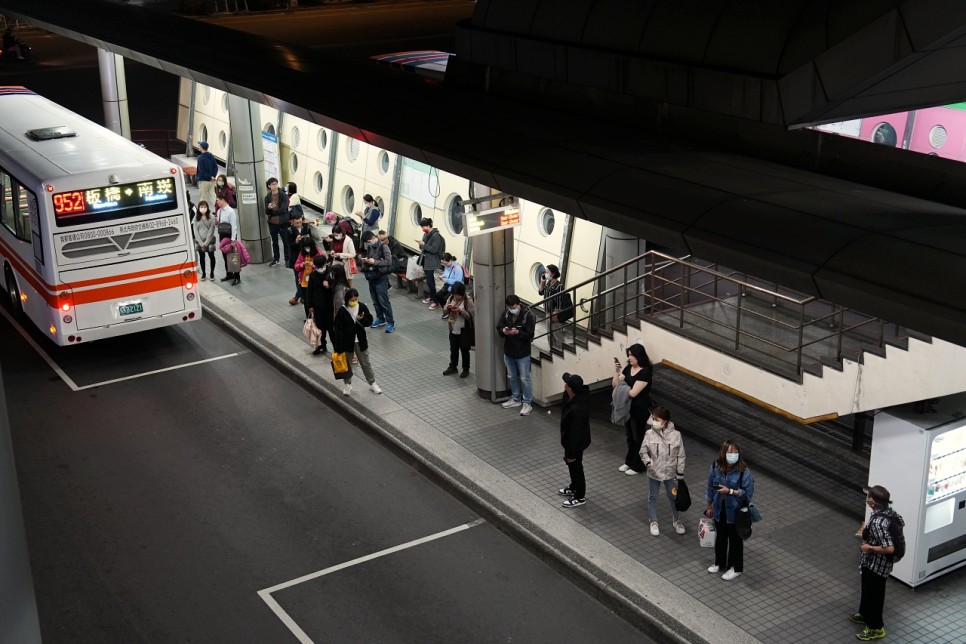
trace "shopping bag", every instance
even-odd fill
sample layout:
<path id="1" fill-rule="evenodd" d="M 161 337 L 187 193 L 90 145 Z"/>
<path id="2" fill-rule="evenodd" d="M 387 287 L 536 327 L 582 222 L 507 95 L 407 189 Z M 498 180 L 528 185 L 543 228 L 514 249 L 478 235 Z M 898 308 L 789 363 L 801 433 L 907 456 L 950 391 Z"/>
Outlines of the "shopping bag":
<path id="1" fill-rule="evenodd" d="M 332 358 L 331 362 L 332 368 L 335 378 L 340 380 L 350 378 L 353 376 L 347 357 L 346 353 L 342 352 L 332 353 Z"/>
<path id="2" fill-rule="evenodd" d="M 675 498 L 675 507 L 678 512 L 682 512 L 688 510 L 692 503 L 689 491 L 684 479 L 680 478 L 677 482 Z"/>
<path id="3" fill-rule="evenodd" d="M 241 266 L 241 257 L 240 252 L 234 251 L 228 254 L 228 271 L 234 273 L 240 272 Z"/>
<path id="4" fill-rule="evenodd" d="M 716 537 L 716 533 L 713 520 L 706 517 L 699 518 L 698 533 L 700 546 L 706 548 L 714 548 Z"/>
<path id="5" fill-rule="evenodd" d="M 425 270 L 416 262 L 411 260 L 407 262 L 406 271 L 406 279 L 410 281 L 416 281 L 425 278 Z"/>
<path id="6" fill-rule="evenodd" d="M 303 324 L 303 333 L 309 345 L 314 349 L 320 345 L 321 336 L 321 332 L 312 317 L 308 317 Z"/>
<path id="7" fill-rule="evenodd" d="M 752 502 L 748 504 L 749 513 L 751 517 L 753 523 L 761 522 L 762 518 L 760 511 L 755 503 Z"/>

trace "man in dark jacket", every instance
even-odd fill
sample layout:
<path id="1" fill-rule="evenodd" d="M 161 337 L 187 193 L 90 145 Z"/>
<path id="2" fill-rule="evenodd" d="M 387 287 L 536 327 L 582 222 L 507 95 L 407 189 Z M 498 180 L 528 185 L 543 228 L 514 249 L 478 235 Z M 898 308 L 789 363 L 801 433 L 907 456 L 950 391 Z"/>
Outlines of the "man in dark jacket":
<path id="1" fill-rule="evenodd" d="M 532 410 L 532 387 L 530 374 L 531 366 L 530 358 L 531 346 L 535 330 L 535 317 L 528 309 L 524 309 L 518 296 L 511 294 L 506 297 L 507 309 L 501 316 L 496 325 L 497 331 L 504 339 L 504 361 L 507 369 L 511 398 L 502 404 L 503 409 L 521 407 L 520 416 L 528 416 Z"/>
<path id="2" fill-rule="evenodd" d="M 569 486 L 558 490 L 558 494 L 570 497 L 561 504 L 566 508 L 572 508 L 585 504 L 585 479 L 582 462 L 583 452 L 591 443 L 588 403 L 588 388 L 584 385 L 581 375 L 566 373 L 563 375 L 564 387 L 564 404 L 561 414 L 560 426 L 561 434 L 561 444 L 564 449 L 564 461 L 568 467 L 571 479 Z"/>
<path id="3" fill-rule="evenodd" d="M 423 218 L 420 223 L 423 234 L 422 240 L 418 241 L 421 252 L 418 262 L 425 272 L 425 281 L 427 297 L 423 300 L 423 304 L 429 304 L 431 309 L 439 309 L 437 300 L 435 271 L 441 267 L 442 263 L 441 258 L 445 251 L 445 240 L 437 228 L 433 227 L 433 220 L 429 218 Z"/>
<path id="4" fill-rule="evenodd" d="M 280 262 L 279 240 L 281 236 L 284 253 L 284 259 L 287 267 L 291 260 L 289 253 L 289 249 L 285 239 L 285 232 L 289 225 L 289 205 L 288 194 L 279 188 L 278 178 L 272 177 L 266 181 L 267 193 L 264 198 L 265 211 L 269 226 L 273 256 L 273 260 L 269 263 L 269 267 L 276 267 Z"/>
<path id="5" fill-rule="evenodd" d="M 370 294 L 376 310 L 376 317 L 370 328 L 377 328 L 386 324 L 386 333 L 394 333 L 395 325 L 392 307 L 390 301 L 388 275 L 392 263 L 390 250 L 388 246 L 380 241 L 371 230 L 365 230 L 361 236 L 361 241 L 364 247 L 365 258 L 360 261 L 362 271 L 368 283 Z"/>

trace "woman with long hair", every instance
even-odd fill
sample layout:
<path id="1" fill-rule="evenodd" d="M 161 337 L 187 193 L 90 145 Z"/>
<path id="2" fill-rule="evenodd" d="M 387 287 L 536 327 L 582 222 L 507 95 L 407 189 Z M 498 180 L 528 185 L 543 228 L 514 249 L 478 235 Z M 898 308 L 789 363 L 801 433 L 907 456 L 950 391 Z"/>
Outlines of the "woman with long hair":
<path id="1" fill-rule="evenodd" d="M 647 427 L 646 422 L 650 415 L 649 411 L 651 407 L 650 392 L 653 375 L 653 368 L 644 348 L 639 342 L 628 347 L 626 352 L 628 363 L 622 370 L 619 359 L 615 357 L 615 373 L 612 379 L 612 387 L 616 388 L 621 381 L 628 385 L 631 400 L 630 415 L 625 425 L 627 449 L 624 463 L 618 470 L 627 475 L 638 475 L 646 470 L 640 455 L 641 447 Z"/>
<path id="2" fill-rule="evenodd" d="M 716 533 L 715 548 L 715 564 L 708 568 L 709 573 L 714 574 L 723 570 L 722 579 L 729 581 L 743 573 L 743 542 L 735 530 L 736 514 L 751 502 L 754 492 L 754 483 L 751 471 L 747 466 L 738 445 L 734 440 L 729 439 L 724 441 L 709 472 L 706 497 L 707 505 L 705 515 L 714 520 Z"/>
<path id="3" fill-rule="evenodd" d="M 200 201 L 196 209 L 195 217 L 192 221 L 192 227 L 198 253 L 201 276 L 201 280 L 206 280 L 205 255 L 210 259 L 210 277 L 208 277 L 212 282 L 215 278 L 215 249 L 217 244 L 216 225 L 208 203 L 204 201 Z"/>
<path id="4" fill-rule="evenodd" d="M 343 304 L 336 310 L 333 323 L 333 331 L 331 335 L 334 352 L 339 352 L 354 356 L 358 360 L 371 391 L 376 394 L 381 394 L 382 390 L 376 382 L 368 353 L 368 344 L 366 334 L 366 328 L 372 323 L 373 318 L 366 305 L 359 300 L 359 291 L 353 288 L 345 290 Z M 352 390 L 352 376 L 343 379 L 343 395 L 348 396 Z"/>

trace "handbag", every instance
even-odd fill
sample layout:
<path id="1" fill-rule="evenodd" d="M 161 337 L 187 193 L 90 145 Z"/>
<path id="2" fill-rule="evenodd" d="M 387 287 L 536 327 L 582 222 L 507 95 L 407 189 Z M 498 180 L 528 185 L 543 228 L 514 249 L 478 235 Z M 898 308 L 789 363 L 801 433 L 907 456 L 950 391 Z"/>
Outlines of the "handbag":
<path id="1" fill-rule="evenodd" d="M 332 353 L 331 365 L 335 378 L 339 380 L 343 380 L 352 377 L 352 371 L 347 359 L 347 356 L 345 352 Z"/>
<path id="2" fill-rule="evenodd" d="M 353 275 L 358 273 L 357 263 L 355 258 L 351 258 L 347 260 L 348 268 L 348 274 Z"/>
<path id="3" fill-rule="evenodd" d="M 700 517 L 698 527 L 699 546 L 705 548 L 712 548 L 715 546 L 716 536 L 716 532 L 713 520 L 706 517 Z"/>
<path id="4" fill-rule="evenodd" d="M 675 497 L 675 507 L 678 512 L 682 512 L 688 510 L 692 503 L 691 496 L 684 478 L 678 478 Z"/>
<path id="5" fill-rule="evenodd" d="M 747 506 L 753 523 L 757 523 L 761 521 L 762 517 L 760 511 L 755 503 L 751 502 Z"/>
<path id="6" fill-rule="evenodd" d="M 749 539 L 752 535 L 752 522 L 751 515 L 747 507 L 742 507 L 737 510 L 735 514 L 735 520 L 734 525 L 737 536 L 743 541 Z"/>
<path id="7" fill-rule="evenodd" d="M 306 319 L 303 325 L 303 333 L 308 343 L 313 349 L 320 346 L 321 332 L 311 316 Z"/>
<path id="8" fill-rule="evenodd" d="M 230 223 L 219 223 L 217 230 L 220 237 L 226 237 L 231 235 L 232 231 L 232 227 Z"/>

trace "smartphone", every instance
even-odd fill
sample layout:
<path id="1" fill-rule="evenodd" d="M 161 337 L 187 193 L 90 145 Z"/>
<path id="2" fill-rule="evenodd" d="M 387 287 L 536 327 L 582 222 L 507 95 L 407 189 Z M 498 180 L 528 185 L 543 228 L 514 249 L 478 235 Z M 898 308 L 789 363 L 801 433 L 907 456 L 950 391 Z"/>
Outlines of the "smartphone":
<path id="1" fill-rule="evenodd" d="M 615 364 L 620 365 L 620 361 L 618 357 L 615 356 L 614 359 Z"/>

